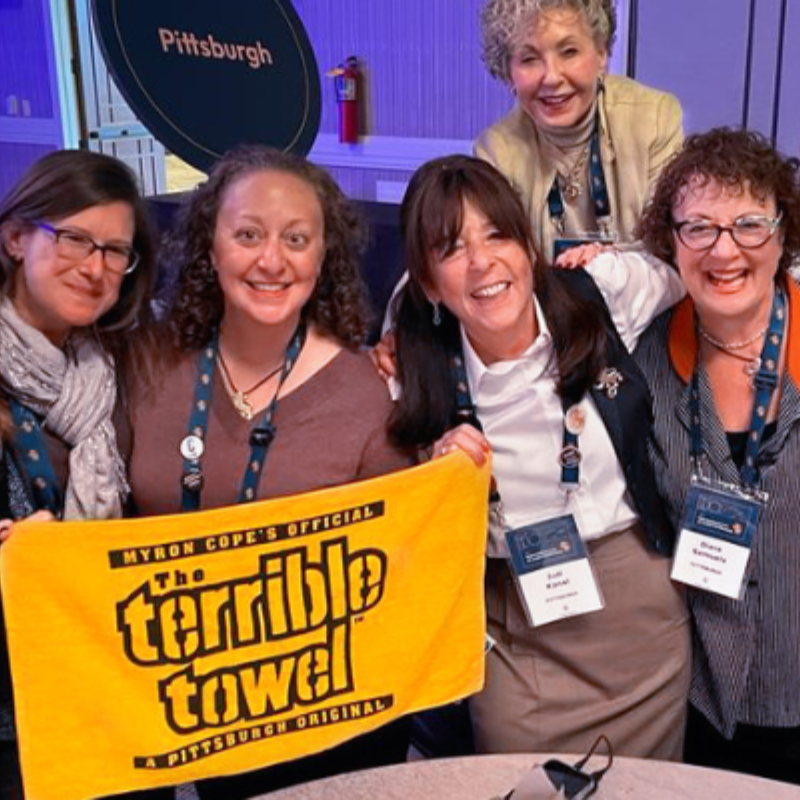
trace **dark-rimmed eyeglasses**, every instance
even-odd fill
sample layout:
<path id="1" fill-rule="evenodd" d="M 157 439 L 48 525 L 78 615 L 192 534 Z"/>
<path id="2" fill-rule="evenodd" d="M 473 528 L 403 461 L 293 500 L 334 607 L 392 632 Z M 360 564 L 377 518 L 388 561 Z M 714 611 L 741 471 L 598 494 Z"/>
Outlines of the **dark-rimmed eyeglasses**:
<path id="1" fill-rule="evenodd" d="M 109 244 L 101 245 L 85 234 L 69 228 L 57 228 L 43 222 L 34 222 L 37 227 L 55 236 L 56 251 L 59 256 L 72 261 L 82 261 L 88 258 L 96 251 L 100 251 L 103 255 L 104 267 L 117 274 L 129 274 L 134 270 L 140 260 L 138 254 L 132 247 L 121 244 Z"/>
<path id="2" fill-rule="evenodd" d="M 723 232 L 727 232 L 738 246 L 745 249 L 753 249 L 763 246 L 776 232 L 782 221 L 782 213 L 775 217 L 751 215 L 739 217 L 728 227 L 704 220 L 688 220 L 674 223 L 673 228 L 683 245 L 692 250 L 699 251 L 709 250 L 714 247 Z"/>

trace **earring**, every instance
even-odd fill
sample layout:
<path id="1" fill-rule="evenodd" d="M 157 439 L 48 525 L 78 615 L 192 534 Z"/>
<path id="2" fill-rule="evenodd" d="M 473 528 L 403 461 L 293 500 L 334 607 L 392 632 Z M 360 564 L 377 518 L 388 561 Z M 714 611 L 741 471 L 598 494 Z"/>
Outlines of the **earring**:
<path id="1" fill-rule="evenodd" d="M 432 302 L 432 319 L 433 325 L 438 327 L 441 323 L 440 304 L 437 302 Z"/>

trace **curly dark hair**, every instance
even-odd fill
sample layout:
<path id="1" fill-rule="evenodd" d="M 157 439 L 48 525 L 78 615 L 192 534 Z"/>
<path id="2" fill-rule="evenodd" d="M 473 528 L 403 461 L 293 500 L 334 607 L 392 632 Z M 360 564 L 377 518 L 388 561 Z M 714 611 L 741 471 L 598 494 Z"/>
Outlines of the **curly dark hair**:
<path id="1" fill-rule="evenodd" d="M 735 195 L 748 191 L 761 202 L 774 196 L 778 212 L 782 214 L 783 250 L 778 267 L 785 271 L 800 253 L 800 185 L 798 181 L 799 159 L 781 155 L 766 138 L 756 132 L 726 127 L 720 127 L 687 138 L 682 149 L 676 154 L 661 173 L 653 194 L 640 221 L 638 233 L 648 250 L 664 261 L 675 264 L 675 242 L 673 210 L 682 200 L 689 189 L 714 182 Z"/>
<path id="2" fill-rule="evenodd" d="M 260 172 L 280 172 L 295 176 L 310 186 L 317 195 L 323 213 L 325 237 L 325 256 L 315 289 L 304 309 L 304 317 L 323 333 L 334 337 L 347 347 L 356 348 L 365 341 L 370 317 L 368 293 L 359 269 L 360 259 L 366 245 L 366 229 L 361 219 L 334 180 L 325 170 L 299 156 L 258 145 L 244 145 L 231 150 L 213 167 L 208 180 L 197 188 L 179 213 L 177 225 L 165 244 L 166 262 L 179 273 L 170 294 L 164 332 L 168 345 L 176 356 L 204 347 L 223 318 L 224 298 L 210 257 L 220 207 L 229 188 L 244 177 Z"/>

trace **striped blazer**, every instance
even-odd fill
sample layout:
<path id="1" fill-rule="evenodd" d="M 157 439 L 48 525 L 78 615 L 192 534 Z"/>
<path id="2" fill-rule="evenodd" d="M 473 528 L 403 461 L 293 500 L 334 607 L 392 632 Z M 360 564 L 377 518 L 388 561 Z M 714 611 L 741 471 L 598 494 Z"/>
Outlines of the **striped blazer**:
<path id="1" fill-rule="evenodd" d="M 800 726 L 800 389 L 800 290 L 789 280 L 789 318 L 786 367 L 781 384 L 782 390 L 776 430 L 759 451 L 760 487 L 770 495 L 761 518 L 745 578 L 744 598 L 738 601 L 689 588 L 689 602 L 694 622 L 694 666 L 690 700 L 724 736 L 731 738 L 737 723 L 775 727 Z M 691 474 L 690 443 L 690 379 L 696 364 L 694 308 L 688 297 L 681 303 L 658 318 L 642 336 L 633 357 L 649 381 L 654 401 L 654 441 L 651 450 L 656 479 L 674 523 L 678 529 Z M 742 483 L 714 405 L 709 380 L 701 364 L 699 374 L 702 434 L 706 458 L 702 469 L 712 477 L 738 486 Z"/>

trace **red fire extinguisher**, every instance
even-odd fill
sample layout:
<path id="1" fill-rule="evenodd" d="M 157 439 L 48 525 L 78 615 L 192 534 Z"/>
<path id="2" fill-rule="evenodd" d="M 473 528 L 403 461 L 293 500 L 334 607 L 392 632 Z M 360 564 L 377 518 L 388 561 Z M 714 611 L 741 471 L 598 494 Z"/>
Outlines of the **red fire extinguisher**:
<path id="1" fill-rule="evenodd" d="M 327 75 L 334 78 L 334 82 L 339 112 L 339 140 L 343 143 L 357 143 L 359 138 L 359 85 L 360 81 L 359 62 L 357 57 L 351 55 L 338 67 L 328 72 Z"/>

